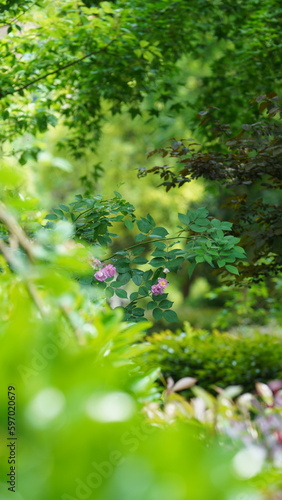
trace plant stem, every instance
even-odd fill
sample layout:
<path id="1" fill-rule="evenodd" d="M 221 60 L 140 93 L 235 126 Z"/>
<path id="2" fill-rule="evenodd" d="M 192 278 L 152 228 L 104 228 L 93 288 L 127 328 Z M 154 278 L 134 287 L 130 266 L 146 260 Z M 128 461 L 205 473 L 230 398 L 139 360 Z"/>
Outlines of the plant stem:
<path id="1" fill-rule="evenodd" d="M 110 45 L 117 40 L 112 40 L 104 47 L 98 50 L 89 53 L 64 65 L 59 66 L 58 68 L 32 80 L 24 85 L 21 86 L 12 90 L 12 91 L 5 92 L 0 94 L 0 99 L 7 96 L 8 95 L 12 95 L 20 92 L 35 84 L 36 83 L 45 79 L 49 76 L 56 74 L 66 69 L 75 65 L 92 56 L 95 55 L 105 52 Z"/>
<path id="2" fill-rule="evenodd" d="M 130 306 L 132 303 L 136 301 L 144 298 L 149 297 L 149 294 L 145 294 L 147 295 L 142 295 L 142 296 L 135 298 L 137 299 L 132 300 L 125 306 L 126 308 Z"/>
<path id="3" fill-rule="evenodd" d="M 153 243 L 159 241 L 165 241 L 179 239 L 188 239 L 188 237 L 187 236 L 183 237 L 180 236 L 176 237 L 178 236 L 174 237 L 166 238 L 167 237 L 143 241 L 140 242 L 130 246 L 125 249 L 124 251 L 128 251 L 129 250 L 146 244 Z M 110 256 L 109 257 L 102 260 L 101 262 L 107 261 L 116 255 L 120 253 L 119 252 L 115 252 Z"/>

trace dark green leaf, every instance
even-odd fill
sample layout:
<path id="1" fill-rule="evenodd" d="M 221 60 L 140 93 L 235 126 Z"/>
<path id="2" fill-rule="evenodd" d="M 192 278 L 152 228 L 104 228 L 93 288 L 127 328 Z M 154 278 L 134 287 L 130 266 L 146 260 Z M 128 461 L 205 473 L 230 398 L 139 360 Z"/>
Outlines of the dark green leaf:
<path id="1" fill-rule="evenodd" d="M 162 300 L 159 304 L 160 307 L 164 309 L 168 309 L 168 308 L 172 307 L 173 303 L 172 301 L 166 300 Z"/>
<path id="2" fill-rule="evenodd" d="M 145 247 L 143 246 L 139 246 L 131 250 L 133 255 L 138 255 L 142 253 L 145 249 Z"/>
<path id="3" fill-rule="evenodd" d="M 151 223 L 147 220 L 143 218 L 141 219 L 136 221 L 138 228 L 141 232 L 146 233 L 147 233 L 151 231 L 152 227 Z"/>
<path id="4" fill-rule="evenodd" d="M 178 218 L 181 223 L 185 225 L 188 225 L 190 222 L 190 218 L 188 214 L 185 215 L 181 213 L 178 213 Z"/>
<path id="5" fill-rule="evenodd" d="M 206 231 L 206 227 L 197 225 L 198 224 L 192 224 L 188 227 L 191 227 L 189 228 L 195 232 L 202 232 Z"/>
<path id="6" fill-rule="evenodd" d="M 153 316 L 156 321 L 160 320 L 161 319 L 163 315 L 163 311 L 159 308 L 155 308 L 153 311 Z"/>
<path id="7" fill-rule="evenodd" d="M 138 274 L 133 274 L 132 279 L 133 281 L 137 286 L 141 285 L 141 284 L 143 280 L 143 279 L 142 275 Z"/>
<path id="8" fill-rule="evenodd" d="M 157 227 L 155 228 L 154 228 L 152 232 L 151 237 L 165 237 L 168 233 L 168 232 L 165 228 L 161 227 Z"/>
<path id="9" fill-rule="evenodd" d="M 105 293 L 107 298 L 111 298 L 114 294 L 114 291 L 111 287 L 107 287 L 109 288 L 106 288 Z"/>
<path id="10" fill-rule="evenodd" d="M 119 280 L 115 280 L 117 281 L 112 281 L 111 283 L 111 287 L 116 288 L 118 288 L 122 286 L 124 284 Z"/>
<path id="11" fill-rule="evenodd" d="M 118 297 L 123 298 L 127 298 L 127 292 L 125 290 L 121 289 L 116 289 L 115 292 Z"/>
<path id="12" fill-rule="evenodd" d="M 140 316 L 138 317 L 144 316 L 144 309 L 139 307 L 140 308 L 135 308 L 132 310 L 132 314 L 136 316 Z"/>
<path id="13" fill-rule="evenodd" d="M 163 316 L 166 321 L 171 322 L 178 322 L 178 317 L 175 311 L 169 310 L 167 310 L 163 312 Z"/>
<path id="14" fill-rule="evenodd" d="M 166 248 L 166 244 L 164 242 L 160 241 L 155 241 L 154 244 L 155 247 L 161 250 L 165 249 Z"/>
<path id="15" fill-rule="evenodd" d="M 130 220 L 125 220 L 124 223 L 128 230 L 129 228 L 130 232 L 133 228 L 134 226 L 134 223 Z"/>
<path id="16" fill-rule="evenodd" d="M 190 279 L 192 275 L 195 268 L 197 264 L 196 262 L 192 262 L 194 263 L 189 263 L 188 269 L 188 273 Z"/>
<path id="17" fill-rule="evenodd" d="M 136 264 L 143 265 L 147 263 L 148 262 L 146 258 L 142 257 L 137 257 L 135 258 L 134 258 L 132 262 Z"/>
<path id="18" fill-rule="evenodd" d="M 124 274 L 119 274 L 119 275 L 118 279 L 121 284 L 123 285 L 127 283 L 128 283 L 131 278 L 130 273 L 122 273 Z"/>
<path id="19" fill-rule="evenodd" d="M 139 242 L 146 239 L 147 237 L 146 235 L 142 234 L 138 233 L 140 234 L 137 234 L 135 237 L 135 241 L 138 242 Z"/>
<path id="20" fill-rule="evenodd" d="M 209 255 L 205 254 L 204 257 L 205 261 L 212 267 L 214 267 L 214 265 L 212 261 L 212 257 Z"/>
<path id="21" fill-rule="evenodd" d="M 158 258 L 154 258 L 148 263 L 153 267 L 159 267 L 164 265 L 166 261 L 164 258 L 160 257 Z"/>
<path id="22" fill-rule="evenodd" d="M 53 214 L 49 214 L 45 216 L 45 219 L 50 220 L 56 220 L 58 219 L 57 215 Z"/>

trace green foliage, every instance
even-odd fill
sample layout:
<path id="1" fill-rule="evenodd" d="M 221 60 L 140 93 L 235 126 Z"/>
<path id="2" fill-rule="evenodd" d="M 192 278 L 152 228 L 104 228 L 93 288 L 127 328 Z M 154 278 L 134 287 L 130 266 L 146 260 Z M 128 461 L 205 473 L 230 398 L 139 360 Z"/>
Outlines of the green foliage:
<path id="1" fill-rule="evenodd" d="M 17 137 L 27 132 L 34 134 L 42 133 L 62 119 L 72 132 L 66 139 L 77 157 L 85 152 L 85 147 L 94 148 L 104 115 L 105 103 L 114 115 L 126 108 L 133 118 L 144 113 L 143 101 L 149 96 L 146 113 L 152 118 L 158 117 L 163 107 L 167 105 L 167 112 L 173 117 L 192 103 L 196 109 L 206 105 L 223 106 L 225 119 L 246 115 L 246 96 L 264 92 L 266 87 L 278 91 L 282 88 L 278 78 L 281 49 L 279 33 L 281 12 L 281 5 L 275 0 L 264 0 L 258 5 L 257 0 L 233 3 L 220 0 L 216 2 L 202 0 L 199 7 L 199 0 L 171 2 L 164 0 L 146 2 L 136 1 L 94 2 L 88 1 L 78 4 L 74 0 L 37 2 L 27 0 L 23 2 L 5 1 L 0 10 L 2 21 L 9 31 L 0 39 L 1 67 L 1 116 L 5 126 L 1 126 L 1 140 Z M 179 65 L 188 65 L 197 62 L 201 70 L 196 78 L 196 92 L 186 88 Z"/>
<path id="2" fill-rule="evenodd" d="M 202 125 L 211 126 L 214 135 L 219 137 L 222 143 L 217 143 L 212 150 L 205 152 L 192 142 L 187 144 L 185 140 L 175 141 L 168 147 L 153 151 L 149 154 L 159 154 L 163 157 L 169 155 L 174 161 L 176 157 L 179 165 L 175 170 L 166 166 L 158 166 L 148 169 L 149 173 L 159 174 L 167 191 L 176 186 L 180 187 L 194 179 L 203 178 L 211 181 L 219 186 L 223 184 L 226 188 L 223 205 L 231 210 L 234 235 L 242 237 L 248 250 L 249 266 L 240 265 L 241 277 L 238 281 L 249 277 L 254 281 L 260 281 L 267 275 L 276 275 L 282 270 L 281 254 L 280 250 L 282 229 L 281 224 L 281 160 L 282 156 L 281 139 L 281 123 L 282 109 L 276 94 L 260 95 L 254 102 L 259 105 L 259 113 L 268 113 L 261 116 L 259 121 L 249 124 L 242 124 L 240 132 L 233 136 L 230 126 L 213 117 L 218 112 L 222 112 L 218 108 L 210 107 L 204 111 L 199 113 L 202 119 Z M 231 272 L 236 272 L 231 264 L 226 268 Z M 146 175 L 146 169 L 142 168 L 141 176 Z M 199 231 L 197 223 L 194 227 Z M 222 263 L 227 260 L 223 256 Z M 215 222 L 215 226 L 220 222 Z"/>
<path id="3" fill-rule="evenodd" d="M 221 300 L 223 304 L 213 324 L 214 327 L 222 329 L 228 329 L 234 326 L 240 325 L 247 326 L 254 324 L 259 325 L 267 325 L 271 319 L 278 324 L 282 324 L 281 297 L 282 280 L 280 275 L 264 282 L 254 283 L 245 288 L 223 286 L 210 292 L 207 297 L 213 300 Z"/>
<path id="4" fill-rule="evenodd" d="M 140 340 L 144 337 L 145 324 L 129 325 L 124 322 L 120 310 L 113 311 L 78 284 L 73 273 L 87 273 L 88 265 L 87 258 L 89 249 L 79 246 L 72 240 L 73 226 L 68 220 L 60 220 L 51 227 L 34 232 L 32 240 L 28 238 L 13 215 L 1 203 L 0 218 L 10 235 L 7 241 L 1 240 L 1 263 L 0 376 L 2 382 L 0 427 L 1 435 L 7 437 L 8 395 L 16 404 L 16 425 L 10 417 L 9 431 L 22 443 L 17 447 L 17 473 L 16 492 L 23 498 L 49 500 L 56 498 L 71 500 L 87 495 L 98 500 L 135 500 L 137 490 L 140 500 L 159 498 L 166 500 L 210 500 L 227 500 L 226 492 L 231 495 L 249 491 L 249 483 L 235 477 L 232 464 L 234 453 L 224 449 L 215 442 L 205 427 L 178 424 L 168 429 L 151 426 L 141 409 L 144 402 L 158 399 L 155 381 L 159 373 L 158 369 L 148 370 L 140 355 L 150 348 Z M 7 475 L 9 448 L 2 446 L 0 450 L 1 479 Z M 226 468 L 223 479 L 215 482 L 212 478 L 219 465 Z M 8 498 L 6 482 L 0 481 L 1 498 Z"/>
<path id="5" fill-rule="evenodd" d="M 256 382 L 267 382 L 276 378 L 282 377 L 282 345 L 280 336 L 254 333 L 251 337 L 237 337 L 233 335 L 199 330 L 195 330 L 187 326 L 186 332 L 174 334 L 168 330 L 158 334 L 157 333 L 147 339 L 152 348 L 149 358 L 152 364 L 160 366 L 164 376 L 178 380 L 184 377 L 195 377 L 201 387 L 210 390 L 217 386 L 223 388 L 233 385 L 240 385 L 247 391 L 252 390 Z"/>
<path id="6" fill-rule="evenodd" d="M 160 278 L 165 278 L 167 272 L 178 272 L 184 262 L 189 262 L 188 272 L 190 277 L 196 265 L 202 262 L 206 262 L 212 267 L 218 266 L 233 274 L 238 274 L 237 268 L 230 264 L 245 258 L 244 250 L 238 245 L 239 239 L 225 234 L 231 230 L 232 224 L 210 218 L 205 207 L 200 209 L 177 215 L 182 225 L 178 225 L 178 232 L 177 236 L 171 236 L 165 228 L 157 226 L 151 214 L 136 220 L 136 225 L 140 232 L 134 235 L 136 243 L 124 249 L 113 253 L 108 257 L 101 259 L 105 262 L 111 260 L 119 276 L 115 279 L 109 278 L 98 285 L 102 288 L 106 287 L 105 294 L 109 300 L 115 293 L 120 299 L 129 299 L 128 303 L 124 305 L 126 320 L 142 321 L 145 313 L 144 307 L 137 306 L 137 301 L 151 296 L 151 300 L 147 303 L 146 310 L 152 310 L 152 316 L 157 322 L 163 318 L 170 322 L 177 322 L 177 316 L 175 312 L 170 310 L 173 304 L 164 293 L 157 295 L 151 293 L 152 286 L 156 284 Z M 83 198 L 80 194 L 76 197 L 77 201 L 68 205 L 60 205 L 59 209 L 55 208 L 45 217 L 48 221 L 46 228 L 54 228 L 58 220 L 70 220 L 74 225 L 75 236 L 81 240 L 96 246 L 110 244 L 117 234 L 108 231 L 114 223 L 123 222 L 128 227 L 132 228 L 135 222 L 134 207 L 122 199 L 117 191 L 114 199 L 104 201 L 101 196 L 90 198 Z M 122 288 L 130 282 L 136 286 L 128 297 L 128 291 Z"/>
<path id="7" fill-rule="evenodd" d="M 102 245 L 106 245 L 111 242 L 111 238 L 118 235 L 110 233 L 108 229 L 112 226 L 114 222 L 123 222 L 127 225 L 132 223 L 135 219 L 133 214 L 135 210 L 133 206 L 121 198 L 120 194 L 115 191 L 115 197 L 111 199 L 106 199 L 101 195 L 97 195 L 91 198 L 86 198 L 81 195 L 76 195 L 76 201 L 68 205 L 62 204 L 52 210 L 52 212 L 44 217 L 49 221 L 45 227 L 49 228 L 54 226 L 54 221 L 63 220 L 68 220 L 74 224 L 76 237 L 80 238 L 89 243 L 94 243 Z M 130 219 L 124 219 L 127 215 Z"/>

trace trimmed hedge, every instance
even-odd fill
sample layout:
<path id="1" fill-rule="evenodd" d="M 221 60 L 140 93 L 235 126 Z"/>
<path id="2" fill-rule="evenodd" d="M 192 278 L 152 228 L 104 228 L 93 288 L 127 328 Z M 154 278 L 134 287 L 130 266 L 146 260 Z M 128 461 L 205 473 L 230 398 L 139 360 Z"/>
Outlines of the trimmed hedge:
<path id="1" fill-rule="evenodd" d="M 175 334 L 169 330 L 160 333 L 156 333 L 147 339 L 152 349 L 147 355 L 149 364 L 160 366 L 162 373 L 165 378 L 170 376 L 176 381 L 183 377 L 190 376 L 197 378 L 199 386 L 211 390 L 214 385 L 224 388 L 231 385 L 241 385 L 245 391 L 253 390 L 255 382 L 265 382 L 282 377 L 282 337 L 255 332 L 250 336 L 246 337 L 216 332 L 211 333 L 203 330 L 196 330 L 188 326 L 185 332 Z"/>

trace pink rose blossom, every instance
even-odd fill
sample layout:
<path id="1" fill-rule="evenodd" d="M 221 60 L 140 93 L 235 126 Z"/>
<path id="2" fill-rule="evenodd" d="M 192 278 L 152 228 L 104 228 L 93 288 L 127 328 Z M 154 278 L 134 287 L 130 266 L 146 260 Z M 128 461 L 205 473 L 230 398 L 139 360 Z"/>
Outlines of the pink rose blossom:
<path id="1" fill-rule="evenodd" d="M 112 277 L 113 277 L 116 271 L 116 269 L 112 264 L 108 264 L 103 268 L 97 271 L 94 275 L 95 278 L 99 281 L 105 281 L 107 278 Z"/>
<path id="2" fill-rule="evenodd" d="M 163 286 L 160 284 L 154 284 L 156 285 L 152 285 L 151 290 L 152 294 L 155 295 L 163 294 L 164 292 L 164 286 Z"/>
<path id="3" fill-rule="evenodd" d="M 94 275 L 95 278 L 99 281 L 104 281 L 108 278 L 107 277 L 105 274 L 103 269 L 101 269 L 97 271 Z"/>
<path id="4" fill-rule="evenodd" d="M 102 270 L 103 271 L 107 278 L 112 277 L 113 277 L 116 271 L 116 268 L 111 264 L 109 264 L 105 266 Z"/>
<path id="5" fill-rule="evenodd" d="M 158 278 L 158 284 L 164 287 L 167 287 L 169 283 L 168 282 L 165 278 Z"/>

